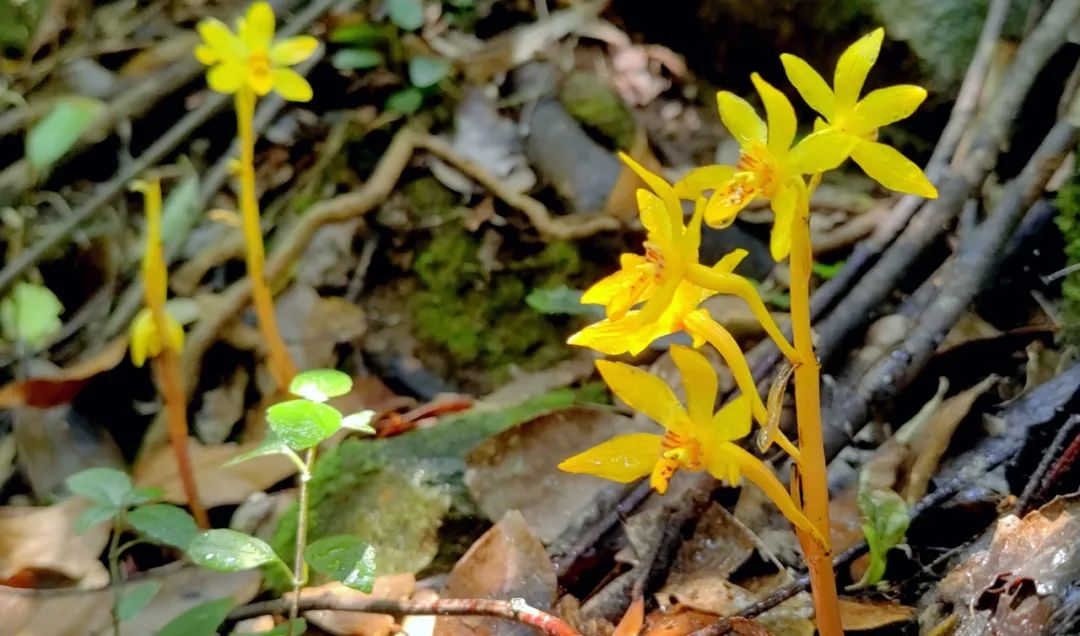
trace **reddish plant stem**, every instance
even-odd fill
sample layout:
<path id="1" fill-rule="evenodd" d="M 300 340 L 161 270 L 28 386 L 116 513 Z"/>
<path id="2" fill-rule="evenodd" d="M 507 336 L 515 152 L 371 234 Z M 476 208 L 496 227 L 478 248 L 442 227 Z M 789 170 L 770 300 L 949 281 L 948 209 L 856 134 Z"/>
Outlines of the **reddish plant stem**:
<path id="1" fill-rule="evenodd" d="M 509 620 L 532 627 L 541 633 L 553 636 L 581 636 L 579 632 L 560 618 L 527 605 L 524 601 L 517 599 L 509 601 L 496 599 L 458 599 L 446 598 L 427 601 L 396 601 L 384 599 L 360 598 L 343 598 L 328 594 L 302 595 L 298 606 L 302 611 L 321 610 L 347 611 L 391 615 L 397 617 L 410 615 L 465 616 L 489 616 Z M 288 612 L 291 601 L 283 599 L 250 604 L 233 610 L 229 615 L 229 621 L 235 621 L 270 614 Z"/>
<path id="2" fill-rule="evenodd" d="M 210 527 L 208 516 L 200 500 L 188 449 L 188 429 L 185 396 L 181 382 L 179 359 L 176 353 L 166 346 L 162 348 L 162 353 L 153 360 L 153 367 L 156 385 L 163 396 L 168 431 L 170 440 L 177 463 L 178 473 L 192 513 L 199 527 L 205 529 Z"/>

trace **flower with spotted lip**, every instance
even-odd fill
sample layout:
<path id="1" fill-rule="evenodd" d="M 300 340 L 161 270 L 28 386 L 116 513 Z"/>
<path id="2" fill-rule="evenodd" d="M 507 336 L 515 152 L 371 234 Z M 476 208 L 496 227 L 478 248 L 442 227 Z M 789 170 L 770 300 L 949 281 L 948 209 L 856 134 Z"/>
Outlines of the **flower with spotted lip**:
<path id="1" fill-rule="evenodd" d="M 203 43 L 196 47 L 195 54 L 198 60 L 209 67 L 207 81 L 211 88 L 218 92 L 231 94 L 247 88 L 259 96 L 263 96 L 274 90 L 288 101 L 305 102 L 311 100 L 313 92 L 310 84 L 299 73 L 287 67 L 300 63 L 312 55 L 318 47 L 318 41 L 312 36 L 297 36 L 274 42 L 275 18 L 272 8 L 267 2 L 260 1 L 251 5 L 246 15 L 238 19 L 235 33 L 219 20 L 210 17 L 199 22 L 197 28 Z"/>
<path id="2" fill-rule="evenodd" d="M 826 82 L 805 60 L 789 53 L 780 56 L 788 78 L 809 106 L 822 116 L 815 124 L 815 130 L 835 130 L 850 133 L 857 141 L 850 156 L 866 174 L 890 190 L 932 198 L 937 198 L 937 190 L 918 166 L 892 147 L 877 141 L 879 128 L 909 117 L 927 97 L 927 90 L 915 85 L 897 85 L 873 90 L 860 99 L 860 95 L 870 70 L 878 58 L 884 35 L 883 29 L 878 28 L 858 40 L 846 49 L 840 57 L 834 73 L 834 84 L 831 89 Z"/>
<path id="3" fill-rule="evenodd" d="M 686 346 L 672 345 L 671 354 L 680 372 L 687 401 L 685 409 L 670 387 L 660 378 L 628 364 L 602 360 L 595 363 L 606 383 L 616 395 L 634 409 L 645 414 L 665 428 L 665 434 L 634 433 L 617 436 L 562 462 L 558 467 L 565 472 L 588 474 L 626 484 L 649 475 L 651 486 L 661 494 L 665 492 L 674 473 L 679 470 L 704 470 L 731 486 L 739 485 L 743 476 L 760 488 L 798 528 L 815 532 L 776 476 L 762 461 L 734 443 L 751 431 L 751 407 L 746 395 L 739 396 L 714 413 L 714 407 L 718 391 L 718 377 L 710 362 L 701 354 Z"/>
<path id="4" fill-rule="evenodd" d="M 699 263 L 702 218 L 705 210 L 704 201 L 700 199 L 689 224 L 684 224 L 682 206 L 672 185 L 626 156 L 621 157 L 652 190 L 638 189 L 637 194 L 640 216 L 647 233 L 643 255 L 625 253 L 621 257 L 619 270 L 595 283 L 581 298 L 582 303 L 604 305 L 607 318 L 586 327 L 569 338 L 569 344 L 586 346 L 608 354 L 639 353 L 656 339 L 681 330 L 684 318 L 705 299 L 718 293 L 731 294 L 744 300 L 767 332 L 787 356 L 793 356 L 793 351 L 750 282 L 733 271 L 746 255 L 746 250 L 733 250 L 712 267 Z"/>
<path id="5" fill-rule="evenodd" d="M 791 234 L 800 188 L 805 188 L 803 176 L 832 170 L 846 160 L 855 144 L 855 139 L 842 131 L 824 130 L 809 135 L 793 145 L 797 126 L 795 112 L 789 100 L 777 89 L 754 73 L 751 77 L 765 108 L 767 121 L 763 121 L 748 102 L 730 92 L 722 91 L 717 95 L 721 120 L 740 145 L 741 154 L 736 166 L 712 165 L 694 169 L 675 185 L 679 198 L 695 199 L 708 189 L 713 190 L 704 210 L 704 221 L 712 227 L 725 227 L 731 224 L 739 212 L 756 198 L 768 198 L 775 215 L 770 244 L 771 255 L 779 262 L 790 252 Z"/>

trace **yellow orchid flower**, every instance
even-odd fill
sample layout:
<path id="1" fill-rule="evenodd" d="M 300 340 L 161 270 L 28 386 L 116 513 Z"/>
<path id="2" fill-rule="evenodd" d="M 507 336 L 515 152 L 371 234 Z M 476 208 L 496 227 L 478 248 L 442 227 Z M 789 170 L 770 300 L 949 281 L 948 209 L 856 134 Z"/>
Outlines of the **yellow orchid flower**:
<path id="1" fill-rule="evenodd" d="M 137 314 L 130 327 L 130 353 L 134 365 L 141 368 L 147 359 L 161 355 L 164 346 L 177 353 L 182 351 L 185 334 L 180 323 L 165 310 L 167 294 L 167 268 L 162 249 L 161 232 L 162 201 L 160 185 L 155 179 L 147 182 L 135 181 L 130 188 L 143 194 L 146 220 L 146 243 L 141 268 L 146 307 Z M 155 315 L 159 312 L 163 319 L 161 330 Z"/>
<path id="2" fill-rule="evenodd" d="M 852 158 L 866 174 L 890 190 L 936 199 L 937 191 L 918 166 L 890 146 L 877 142 L 878 128 L 909 117 L 926 98 L 926 90 L 916 85 L 898 85 L 874 90 L 859 100 L 868 73 L 878 58 L 885 30 L 878 28 L 858 40 L 846 49 L 839 59 L 834 74 L 834 87 L 830 88 L 823 78 L 804 60 L 792 54 L 782 54 L 781 58 L 787 77 L 810 107 L 820 114 L 828 124 L 818 121 L 817 130 L 837 130 L 849 133 L 858 140 L 851 153 Z"/>
<path id="3" fill-rule="evenodd" d="M 768 333 L 787 356 L 795 355 L 754 287 L 747 279 L 732 272 L 748 252 L 734 249 L 711 268 L 698 262 L 704 208 L 700 199 L 688 226 L 683 223 L 683 211 L 674 187 L 624 154 L 622 158 L 653 190 L 638 189 L 637 196 L 640 216 L 647 233 L 644 245 L 645 255 L 622 254 L 618 271 L 600 280 L 587 290 L 581 299 L 581 303 L 605 305 L 607 318 L 576 333 L 568 339 L 569 344 L 586 346 L 608 354 L 639 353 L 655 340 L 682 329 L 682 319 L 705 299 L 717 293 L 732 294 L 744 300 Z M 642 302 L 641 309 L 632 309 Z"/>
<path id="4" fill-rule="evenodd" d="M 160 333 L 156 326 L 151 308 L 146 307 L 139 311 L 132 323 L 129 331 L 130 343 L 130 353 L 133 364 L 137 367 L 142 367 L 147 359 L 156 357 L 162 353 L 164 346 L 178 354 L 182 351 L 184 340 L 184 331 L 180 323 L 170 315 L 166 313 L 166 325 L 164 338 Z"/>
<path id="5" fill-rule="evenodd" d="M 274 90 L 288 101 L 305 102 L 312 98 L 312 88 L 305 78 L 288 67 L 300 63 L 312 55 L 318 46 L 318 41 L 312 36 L 298 36 L 274 42 L 275 18 L 272 8 L 266 1 L 252 3 L 245 17 L 238 19 L 235 33 L 219 20 L 210 17 L 200 21 L 197 29 L 204 42 L 195 49 L 197 60 L 210 67 L 207 76 L 208 85 L 217 92 L 232 94 L 246 87 L 260 97 Z"/>
<path id="6" fill-rule="evenodd" d="M 825 172 L 839 166 L 849 155 L 856 141 L 843 131 L 825 130 L 808 135 L 793 146 L 797 125 L 795 113 L 790 101 L 778 90 L 755 73 L 751 77 L 765 108 L 768 122 L 763 121 L 747 101 L 729 92 L 721 91 L 718 95 L 719 114 L 725 126 L 740 145 L 742 155 L 735 166 L 712 165 L 694 169 L 676 185 L 676 193 L 680 198 L 695 199 L 708 189 L 714 190 L 706 205 L 704 214 L 705 222 L 714 227 L 725 227 L 731 224 L 738 213 L 755 198 L 762 197 L 770 200 L 775 218 L 769 249 L 776 261 L 782 260 L 790 251 L 791 225 L 794 221 L 798 190 L 803 184 L 803 175 Z"/>
<path id="7" fill-rule="evenodd" d="M 744 476 L 763 490 L 797 527 L 814 533 L 813 527 L 800 511 L 783 485 L 764 463 L 734 442 L 748 435 L 751 429 L 751 407 L 746 395 L 738 397 L 714 413 L 718 389 L 718 380 L 715 370 L 704 356 L 688 347 L 673 345 L 671 354 L 680 372 L 687 401 L 685 409 L 669 386 L 659 378 L 631 365 L 601 360 L 596 363 L 602 377 L 616 395 L 634 409 L 652 418 L 665 429 L 665 434 L 636 433 L 618 436 L 562 462 L 558 467 L 565 472 L 588 474 L 622 483 L 632 482 L 649 475 L 651 487 L 661 494 L 666 492 L 671 478 L 677 470 L 706 470 L 715 477 L 732 486 L 738 485 Z"/>

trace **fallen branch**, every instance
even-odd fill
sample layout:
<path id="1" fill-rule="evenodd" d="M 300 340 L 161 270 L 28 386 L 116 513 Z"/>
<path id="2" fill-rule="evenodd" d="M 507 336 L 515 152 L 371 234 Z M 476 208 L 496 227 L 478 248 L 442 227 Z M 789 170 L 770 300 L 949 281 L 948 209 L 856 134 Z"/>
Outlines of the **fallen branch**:
<path id="1" fill-rule="evenodd" d="M 827 457 L 833 458 L 865 424 L 871 405 L 889 402 L 910 384 L 934 354 L 946 335 L 981 290 L 991 279 L 998 266 L 1010 235 L 1024 214 L 1042 194 L 1047 182 L 1080 137 L 1080 99 L 1069 119 L 1059 121 L 1046 136 L 1019 176 L 1007 185 L 998 203 L 985 221 L 963 241 L 953 259 L 948 278 L 900 345 L 865 372 L 854 390 L 837 389 L 827 407 L 824 432 Z"/>
<path id="2" fill-rule="evenodd" d="M 992 0 L 972 60 L 967 69 L 947 123 L 927 165 L 926 174 L 932 182 L 939 183 L 951 158 L 976 111 L 1011 0 Z M 841 271 L 815 292 L 811 307 L 815 318 L 833 306 L 862 276 L 865 272 L 895 240 L 924 201 L 921 197 L 909 195 L 901 198 L 883 223 L 878 226 L 870 238 L 856 246 Z"/>
<path id="3" fill-rule="evenodd" d="M 970 146 L 961 165 L 954 165 L 940 185 L 938 198 L 923 205 L 880 259 L 835 307 L 827 318 L 815 327 L 822 344 L 818 353 L 824 362 L 841 349 L 849 336 L 862 326 L 878 307 L 895 289 L 896 283 L 946 230 L 959 213 L 964 203 L 989 175 L 1007 138 L 1008 131 L 1039 72 L 1066 40 L 1070 25 L 1080 13 L 1080 0 L 1055 0 L 1037 27 L 1021 45 L 1002 82 L 1002 87 L 975 125 Z"/>
<path id="4" fill-rule="evenodd" d="M 299 606 L 300 611 L 326 610 L 384 614 L 396 617 L 412 615 L 461 616 L 487 616 L 505 619 L 529 626 L 542 633 L 552 636 L 580 636 L 579 632 L 561 619 L 530 606 L 522 599 L 505 600 L 491 599 L 460 599 L 446 598 L 427 601 L 400 601 L 366 598 L 344 598 L 324 593 L 317 595 L 301 595 Z M 229 613 L 228 621 L 236 621 L 271 614 L 282 614 L 288 611 L 291 604 L 289 600 L 275 600 L 255 603 L 240 607 Z"/>

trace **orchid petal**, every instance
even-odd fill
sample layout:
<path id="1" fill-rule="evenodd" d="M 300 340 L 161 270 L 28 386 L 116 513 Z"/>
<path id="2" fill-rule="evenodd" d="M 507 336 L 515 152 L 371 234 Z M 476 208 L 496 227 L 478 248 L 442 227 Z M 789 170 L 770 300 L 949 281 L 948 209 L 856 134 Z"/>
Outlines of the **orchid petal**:
<path id="1" fill-rule="evenodd" d="M 728 91 L 720 91 L 717 96 L 719 111 L 722 122 L 741 147 L 746 147 L 755 141 L 766 142 L 768 131 L 766 124 L 757 114 L 752 106 L 745 100 Z"/>
<path id="2" fill-rule="evenodd" d="M 876 61 L 883 41 L 884 33 L 883 28 L 878 28 L 858 40 L 846 49 L 840 58 L 835 69 L 834 84 L 836 99 L 836 111 L 847 112 L 855 106 L 869 72 Z"/>
<path id="3" fill-rule="evenodd" d="M 781 60 L 788 78 L 805 102 L 814 110 L 827 119 L 833 116 L 835 105 L 835 95 L 822 76 L 800 57 L 789 54 L 781 54 Z"/>
<path id="4" fill-rule="evenodd" d="M 596 366 L 605 381 L 614 394 L 635 410 L 643 413 L 668 429 L 674 430 L 685 427 L 686 412 L 671 389 L 664 381 L 642 369 L 628 364 L 604 360 L 598 360 Z"/>
<path id="5" fill-rule="evenodd" d="M 858 135 L 867 135 L 879 128 L 911 116 L 927 96 L 926 90 L 921 87 L 913 85 L 898 85 L 872 91 L 856 104 L 848 123 L 849 130 Z"/>
<path id="6" fill-rule="evenodd" d="M 718 390 L 718 381 L 717 374 L 711 363 L 701 354 L 685 346 L 673 345 L 670 352 L 675 364 L 679 369 L 687 401 L 687 411 L 692 422 L 699 427 L 704 425 L 711 420 Z"/>
<path id="7" fill-rule="evenodd" d="M 622 483 L 629 483 L 648 475 L 660 458 L 662 438 L 656 434 L 636 433 L 618 436 L 567 459 L 559 464 L 559 469 L 571 473 L 587 474 Z"/>
<path id="8" fill-rule="evenodd" d="M 796 132 L 797 122 L 793 106 L 784 94 L 760 77 L 757 73 L 752 73 L 751 78 L 765 107 L 768 122 L 767 145 L 770 152 L 775 156 L 782 157 L 790 149 Z"/>
<path id="9" fill-rule="evenodd" d="M 852 158 L 863 170 L 870 177 L 888 189 L 899 192 L 918 195 L 928 198 L 937 198 L 937 190 L 918 166 L 892 147 L 876 142 L 862 141 L 857 144 L 852 152 Z"/>

